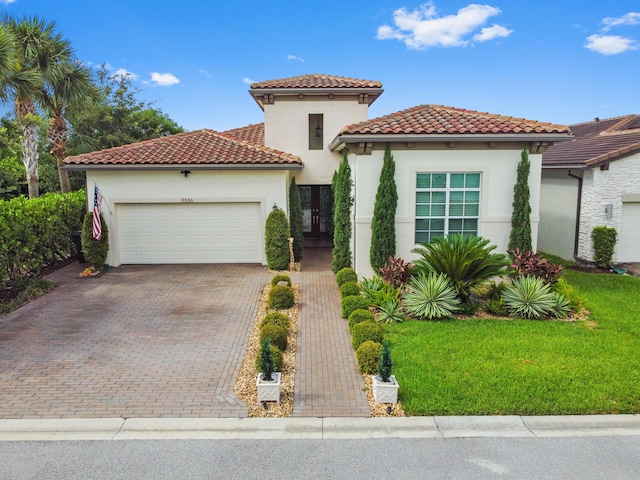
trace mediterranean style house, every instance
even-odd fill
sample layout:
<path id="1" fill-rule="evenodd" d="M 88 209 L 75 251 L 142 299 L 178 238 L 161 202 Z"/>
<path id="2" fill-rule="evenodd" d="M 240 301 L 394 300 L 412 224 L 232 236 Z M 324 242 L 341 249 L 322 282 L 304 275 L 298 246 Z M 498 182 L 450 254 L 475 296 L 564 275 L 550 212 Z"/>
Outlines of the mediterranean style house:
<path id="1" fill-rule="evenodd" d="M 508 243 L 516 171 L 523 147 L 529 148 L 531 165 L 530 185 L 534 244 L 539 224 L 540 182 L 543 152 L 554 143 L 572 139 L 570 131 L 566 126 L 437 105 L 421 105 L 374 119 L 368 119 L 368 108 L 383 92 L 381 82 L 336 76 L 312 74 L 251 84 L 249 93 L 264 113 L 264 122 L 223 132 L 204 129 L 67 158 L 65 169 L 86 171 L 88 198 L 92 198 L 94 178 L 109 208 L 106 218 L 111 234 L 108 263 L 114 266 L 135 263 L 190 263 L 253 262 L 265 264 L 264 227 L 267 215 L 275 207 L 288 211 L 288 189 L 293 176 L 300 187 L 306 236 L 325 237 L 331 232 L 332 178 L 347 149 L 353 179 L 352 240 L 354 267 L 361 277 L 372 274 L 369 256 L 372 217 L 385 146 L 389 142 L 396 164 L 395 178 L 399 195 L 396 215 L 397 255 L 412 260 L 412 248 L 435 237 L 457 232 L 487 237 L 504 252 Z"/>
<path id="2" fill-rule="evenodd" d="M 539 249 L 566 259 L 575 259 L 580 262 L 593 262 L 594 256 L 591 234 L 594 227 L 599 226 L 613 227 L 617 230 L 618 240 L 613 259 L 615 263 L 640 262 L 640 115 L 625 116 L 582 123 L 570 127 L 575 137 L 573 141 L 554 145 L 544 153 L 543 158 L 539 236 Z"/>

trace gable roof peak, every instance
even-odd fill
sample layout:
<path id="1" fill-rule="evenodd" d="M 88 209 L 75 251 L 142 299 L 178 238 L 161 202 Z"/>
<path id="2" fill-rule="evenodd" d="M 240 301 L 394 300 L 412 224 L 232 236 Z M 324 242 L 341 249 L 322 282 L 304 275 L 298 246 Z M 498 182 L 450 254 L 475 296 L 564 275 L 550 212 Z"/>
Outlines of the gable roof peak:
<path id="1" fill-rule="evenodd" d="M 350 77 L 311 73 L 303 75 L 258 82 L 254 82 L 250 85 L 252 90 L 267 89 L 301 89 L 344 88 L 346 89 L 353 88 L 357 89 L 370 88 L 378 89 L 382 88 L 382 83 L 378 81 L 365 80 Z"/>

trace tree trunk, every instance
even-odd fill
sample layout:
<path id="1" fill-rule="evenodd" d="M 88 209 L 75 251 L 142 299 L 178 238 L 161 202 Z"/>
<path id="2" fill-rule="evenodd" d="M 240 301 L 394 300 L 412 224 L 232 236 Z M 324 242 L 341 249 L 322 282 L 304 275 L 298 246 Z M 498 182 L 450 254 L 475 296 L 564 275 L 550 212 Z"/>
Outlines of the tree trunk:
<path id="1" fill-rule="evenodd" d="M 37 125 L 30 119 L 26 117 L 29 115 L 35 115 L 35 105 L 33 101 L 29 99 L 26 100 L 16 99 L 16 114 L 22 133 L 21 146 L 22 144 L 23 161 L 26 171 L 29 198 L 39 197 L 38 161 L 37 138 Z"/>
<path id="2" fill-rule="evenodd" d="M 64 159 L 66 155 L 67 127 L 63 116 L 55 115 L 50 119 L 48 127 L 49 139 L 52 146 L 50 151 L 56 159 L 57 166 L 61 190 L 62 193 L 70 193 L 70 186 L 68 172 L 62 169 L 64 165 Z"/>

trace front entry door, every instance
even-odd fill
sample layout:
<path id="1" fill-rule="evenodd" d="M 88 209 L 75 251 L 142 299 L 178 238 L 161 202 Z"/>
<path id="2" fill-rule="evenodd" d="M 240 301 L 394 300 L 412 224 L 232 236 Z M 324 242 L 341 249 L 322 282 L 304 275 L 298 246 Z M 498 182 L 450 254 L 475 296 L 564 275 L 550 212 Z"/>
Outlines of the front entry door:
<path id="1" fill-rule="evenodd" d="M 305 238 L 330 238 L 333 229 L 332 214 L 333 195 L 330 185 L 299 185 L 303 214 L 303 220 L 304 234 Z"/>

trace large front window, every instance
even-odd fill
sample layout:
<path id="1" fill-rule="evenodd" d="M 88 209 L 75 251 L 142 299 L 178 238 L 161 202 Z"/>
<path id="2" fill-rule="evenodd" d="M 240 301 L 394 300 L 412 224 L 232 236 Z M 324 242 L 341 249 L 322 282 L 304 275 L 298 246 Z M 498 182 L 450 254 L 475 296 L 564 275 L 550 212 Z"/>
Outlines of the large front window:
<path id="1" fill-rule="evenodd" d="M 416 244 L 428 243 L 434 238 L 457 233 L 476 236 L 478 232 L 479 209 L 480 199 L 480 173 L 418 173 L 416 181 L 416 209 L 415 240 Z"/>

